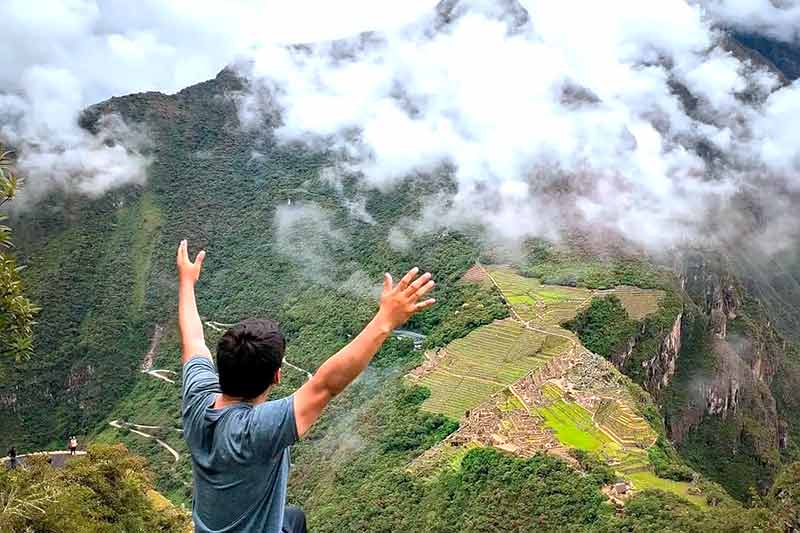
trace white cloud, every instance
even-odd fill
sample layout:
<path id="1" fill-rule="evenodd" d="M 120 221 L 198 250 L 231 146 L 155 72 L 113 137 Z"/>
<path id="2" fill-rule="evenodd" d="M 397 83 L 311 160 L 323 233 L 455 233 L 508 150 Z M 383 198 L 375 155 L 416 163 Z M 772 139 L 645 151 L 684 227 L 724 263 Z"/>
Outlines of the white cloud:
<path id="1" fill-rule="evenodd" d="M 800 131 L 796 126 L 800 121 L 800 81 L 782 89 L 769 96 L 762 113 L 755 117 L 753 122 L 753 135 L 756 142 L 752 144 L 755 150 L 754 157 L 758 160 L 762 161 L 768 170 L 783 177 L 792 190 L 800 192 Z"/>
<path id="2" fill-rule="evenodd" d="M 680 0 L 663 0 L 658 7 L 632 0 L 607 3 L 531 0 L 523 3 L 531 14 L 530 25 L 510 31 L 509 20 L 478 2 L 443 30 L 434 32 L 431 20 L 384 34 L 366 50 L 354 45 L 349 57 L 337 56 L 325 45 L 301 51 L 266 46 L 256 52 L 248 74 L 268 92 L 270 113 L 281 108 L 283 124 L 277 135 L 286 140 L 330 138 L 371 186 L 386 188 L 411 175 L 453 168 L 459 191 L 444 208 L 432 204 L 422 225 L 488 223 L 495 233 L 513 239 L 525 234 L 550 235 L 572 220 L 621 232 L 634 241 L 661 247 L 693 236 L 736 195 L 754 165 L 787 172 L 796 164 L 798 145 L 777 115 L 794 112 L 793 101 L 777 92 L 761 110 L 759 102 L 746 102 L 740 94 L 752 88 L 763 97 L 777 86 L 776 77 L 741 61 L 717 45 L 720 38 L 699 7 Z M 700 138 L 743 166 L 730 168 L 724 179 L 709 180 L 706 162 L 693 148 Z M 699 101 L 693 114 L 688 114 L 673 90 L 672 81 L 682 82 Z M 247 99 L 243 119 L 258 126 L 258 100 Z"/>
<path id="3" fill-rule="evenodd" d="M 713 19 L 727 26 L 731 26 L 740 30 L 764 34 L 786 42 L 796 42 L 800 40 L 800 3 L 796 0 L 699 0 L 700 4 L 705 8 Z"/>
<path id="4" fill-rule="evenodd" d="M 459 191 L 445 203 L 428 200 L 424 227 L 481 223 L 513 240 L 527 234 L 553 235 L 571 221 L 623 233 L 634 241 L 666 246 L 692 234 L 744 187 L 766 178 L 797 191 L 798 145 L 789 117 L 797 116 L 798 86 L 777 89 L 776 77 L 743 63 L 719 47 L 713 22 L 733 21 L 785 36 L 798 9 L 794 2 L 773 5 L 765 0 L 661 0 L 658 5 L 634 0 L 607 2 L 528 0 L 522 3 L 532 15 L 528 24 L 510 31 L 513 18 L 498 12 L 498 2 L 464 0 L 456 21 L 434 30 L 432 0 L 389 3 L 360 0 L 337 2 L 235 0 L 221 9 L 217 1 L 7 0 L 0 7 L 6 30 L 0 36 L 0 53 L 10 58 L 0 75 L 0 136 L 21 147 L 20 165 L 42 184 L 54 182 L 94 194 L 121 183 L 143 179 L 146 161 L 137 150 L 144 137 L 140 128 L 107 118 L 96 137 L 76 127 L 79 109 L 110 96 L 145 90 L 169 92 L 208 78 L 238 58 L 256 84 L 253 94 L 241 102 L 241 120 L 258 128 L 263 112 L 280 108 L 283 126 L 277 133 L 283 140 L 329 141 L 346 155 L 343 170 L 363 174 L 362 186 L 388 188 L 410 175 L 452 171 Z M 381 29 L 366 48 L 354 45 L 349 57 L 333 54 L 331 44 L 314 46 L 310 52 L 282 46 L 290 42 L 320 42 L 372 28 Z M 724 173 L 700 157 L 695 146 L 701 140 L 725 157 Z M 698 98 L 697 108 L 687 115 L 673 84 L 680 81 Z M 361 202 L 350 205 L 353 215 L 370 222 Z M 745 91 L 758 95 L 747 102 L 739 96 Z"/>
<path id="5" fill-rule="evenodd" d="M 313 202 L 302 204 L 280 206 L 276 209 L 273 224 L 275 251 L 291 261 L 305 278 L 321 285 L 363 296 L 375 296 L 380 294 L 379 289 L 366 273 L 358 269 L 356 264 L 343 264 L 340 258 L 349 245 L 347 236 L 335 223 L 333 214 Z"/>
<path id="6" fill-rule="evenodd" d="M 432 1 L 410 0 L 387 10 L 385 4 L 363 0 L 344 0 L 337 2 L 236 0 L 222 4 L 211 0 L 145 0 L 134 2 L 123 0 L 4 0 L 0 5 L 3 30 L 0 34 L 0 57 L 5 58 L 0 75 L 0 140 L 18 148 L 20 171 L 28 176 L 28 196 L 53 184 L 84 192 L 101 193 L 109 187 L 144 180 L 146 159 L 140 156 L 135 142 L 142 136 L 121 139 L 128 150 L 104 145 L 113 132 L 103 131 L 97 139 L 79 128 L 76 121 L 82 108 L 116 95 L 153 90 L 170 93 L 209 78 L 253 48 L 269 43 L 286 43 L 335 38 L 376 27 L 392 27 L 406 22 Z M 113 133 L 119 139 L 125 128 L 116 127 Z"/>

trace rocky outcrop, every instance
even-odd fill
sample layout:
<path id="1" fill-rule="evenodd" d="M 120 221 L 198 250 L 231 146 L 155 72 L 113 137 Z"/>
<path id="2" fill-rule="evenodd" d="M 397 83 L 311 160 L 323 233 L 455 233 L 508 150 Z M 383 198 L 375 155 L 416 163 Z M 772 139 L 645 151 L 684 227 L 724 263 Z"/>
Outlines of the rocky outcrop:
<path id="1" fill-rule="evenodd" d="M 715 417 L 739 429 L 729 435 L 736 441 L 729 444 L 734 451 L 745 438 L 761 457 L 774 456 L 776 450 L 787 446 L 789 437 L 786 423 L 780 416 L 770 386 L 784 358 L 787 344 L 774 330 L 760 305 L 749 297 L 745 289 L 722 258 L 709 254 L 694 253 L 686 256 L 682 266 L 683 283 L 687 294 L 695 305 L 691 320 L 705 325 L 703 339 L 693 339 L 692 353 L 685 353 L 684 357 L 694 357 L 697 369 L 680 384 L 687 390 L 679 391 L 687 400 L 685 405 L 673 407 L 666 417 L 668 430 L 672 440 L 679 444 L 708 417 Z"/>
<path id="2" fill-rule="evenodd" d="M 711 316 L 715 335 L 721 338 L 725 338 L 728 320 L 735 319 L 742 300 L 741 290 L 738 282 L 719 257 L 709 258 L 706 254 L 698 253 L 687 254 L 682 267 L 682 281 L 686 292 L 697 306 L 707 315 Z"/>
<path id="3" fill-rule="evenodd" d="M 87 384 L 96 371 L 93 365 L 89 364 L 89 365 L 73 368 L 67 377 L 66 388 L 67 392 L 72 392 L 81 388 Z"/>
<path id="4" fill-rule="evenodd" d="M 629 359 L 637 345 L 638 336 L 634 336 L 627 341 L 624 349 L 611 355 L 611 361 L 618 370 L 623 371 L 626 361 Z"/>
<path id="5" fill-rule="evenodd" d="M 658 353 L 650 361 L 645 361 L 644 365 L 646 369 L 647 378 L 646 389 L 657 398 L 659 392 L 668 386 L 675 373 L 678 359 L 681 348 L 682 325 L 683 313 L 679 313 L 674 322 L 670 331 L 663 339 Z"/>
<path id="6" fill-rule="evenodd" d="M 676 316 L 668 330 L 659 341 L 658 349 L 652 355 L 638 363 L 644 371 L 640 384 L 657 399 L 659 397 L 659 393 L 669 385 L 676 371 L 682 344 L 683 320 L 683 312 Z M 611 356 L 611 361 L 617 369 L 625 373 L 626 366 L 637 348 L 647 336 L 652 334 L 643 322 L 640 330 L 637 335 L 628 339 L 624 348 Z M 635 363 L 631 360 L 630 365 Z"/>
<path id="7" fill-rule="evenodd" d="M 16 412 L 17 400 L 17 394 L 14 392 L 0 392 L 0 407 L 4 409 L 8 409 L 12 411 L 12 412 Z"/>
<path id="8" fill-rule="evenodd" d="M 786 341 L 779 336 L 759 304 L 753 300 L 749 301 L 751 316 L 743 317 L 735 331 L 730 331 L 730 324 L 740 316 L 747 297 L 745 289 L 732 273 L 733 269 L 718 258 L 709 260 L 703 255 L 689 256 L 686 272 L 686 291 L 703 313 L 710 318 L 710 332 L 716 340 L 727 340 L 727 345 L 749 366 L 754 378 L 769 384 L 773 378 L 787 347 Z"/>

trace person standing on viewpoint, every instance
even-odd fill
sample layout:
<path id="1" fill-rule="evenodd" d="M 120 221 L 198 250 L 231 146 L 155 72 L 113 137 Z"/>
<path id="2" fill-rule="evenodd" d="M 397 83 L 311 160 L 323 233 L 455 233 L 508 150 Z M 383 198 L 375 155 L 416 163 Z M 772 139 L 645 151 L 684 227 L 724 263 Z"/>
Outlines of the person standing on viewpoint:
<path id="1" fill-rule="evenodd" d="M 196 306 L 195 289 L 206 254 L 201 250 L 193 263 L 189 258 L 187 241 L 183 240 L 177 250 L 179 329 L 181 334 L 183 375 L 182 396 L 182 413 L 184 436 L 191 453 L 194 480 L 193 519 L 196 532 L 305 533 L 305 516 L 300 509 L 286 505 L 290 446 L 309 431 L 329 402 L 361 374 L 393 330 L 407 321 L 410 317 L 435 303 L 434 299 L 421 300 L 435 285 L 429 272 L 418 277 L 418 268 L 411 269 L 396 285 L 389 273 L 385 274 L 379 309 L 374 317 L 350 343 L 324 362 L 307 382 L 292 395 L 275 401 L 266 401 L 270 391 L 281 379 L 281 369 L 286 343 L 277 323 L 266 319 L 247 319 L 230 328 L 217 344 L 216 369 L 205 341 L 202 323 Z"/>
<path id="2" fill-rule="evenodd" d="M 68 444 L 68 448 L 71 456 L 74 456 L 77 450 L 78 445 L 77 440 L 77 439 L 74 435 L 69 438 Z"/>
<path id="3" fill-rule="evenodd" d="M 13 446 L 9 449 L 8 453 L 9 461 L 9 465 L 10 469 L 15 469 L 16 467 L 17 461 L 17 457 L 16 448 Z"/>

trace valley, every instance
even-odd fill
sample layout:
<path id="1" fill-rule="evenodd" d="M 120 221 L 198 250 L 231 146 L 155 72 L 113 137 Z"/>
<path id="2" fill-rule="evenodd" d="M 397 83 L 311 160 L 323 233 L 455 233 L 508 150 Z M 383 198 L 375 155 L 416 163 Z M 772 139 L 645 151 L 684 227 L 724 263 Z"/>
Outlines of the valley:
<path id="1" fill-rule="evenodd" d="M 331 402 L 314 428 L 292 447 L 287 503 L 305 508 L 313 532 L 580 532 L 588 533 L 790 531 L 800 528 L 800 371 L 797 227 L 784 224 L 797 200 L 795 157 L 771 175 L 764 170 L 781 157 L 773 138 L 787 144 L 792 113 L 796 48 L 706 22 L 692 4 L 679 3 L 674 27 L 638 4 L 580 5 L 582 19 L 556 3 L 531 14 L 517 2 L 442 1 L 422 28 L 275 50 L 285 61 L 274 72 L 261 56 L 219 66 L 218 75 L 178 90 L 118 95 L 74 112 L 80 135 L 97 148 L 145 161 L 141 176 L 87 192 L 82 172 L 66 167 L 63 182 L 37 190 L 31 204 L 8 212 L 14 248 L 0 246 L 20 267 L 18 285 L 41 310 L 31 325 L 32 357 L 0 358 L 0 445 L 26 454 L 63 448 L 64 436 L 75 434 L 92 449 L 74 467 L 0 474 L 0 497 L 8 487 L 37 487 L 31 472 L 84 483 L 76 498 L 54 499 L 49 511 L 64 520 L 63 509 L 110 509 L 108 531 L 159 531 L 152 495 L 184 525 L 193 502 L 190 452 L 182 437 L 180 344 L 176 312 L 175 246 L 183 238 L 208 254 L 197 288 L 198 308 L 211 352 L 227 327 L 251 316 L 279 321 L 288 342 L 281 379 L 270 398 L 284 398 L 298 389 L 326 359 L 350 342 L 374 314 L 384 271 L 396 276 L 415 266 L 434 274 L 436 305 L 415 316 L 383 345 L 362 376 Z M 111 119 L 127 126 L 122 133 L 105 131 Z M 126 506 L 143 511 L 147 521 L 126 515 Z M 147 141 L 126 146 L 130 133 Z M 78 510 L 65 523 L 82 524 Z"/>

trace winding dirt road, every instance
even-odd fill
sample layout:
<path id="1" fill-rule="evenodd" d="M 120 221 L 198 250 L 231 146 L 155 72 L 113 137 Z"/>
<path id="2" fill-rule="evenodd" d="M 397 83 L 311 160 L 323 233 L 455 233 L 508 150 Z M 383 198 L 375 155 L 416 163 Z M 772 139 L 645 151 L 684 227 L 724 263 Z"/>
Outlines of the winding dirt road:
<path id="1" fill-rule="evenodd" d="M 126 430 L 145 438 L 154 440 L 174 457 L 175 462 L 179 461 L 181 456 L 179 452 L 162 440 L 143 430 L 158 431 L 170 431 L 183 432 L 182 428 L 166 428 L 162 426 L 144 425 L 115 419 L 108 423 L 113 427 L 120 430 Z M 178 376 L 178 372 L 166 369 L 152 369 L 153 363 L 160 339 L 164 332 L 164 327 L 156 325 L 151 344 L 142 366 L 142 372 L 155 378 L 173 385 L 177 384 L 176 380 L 166 375 Z M 233 325 L 212 321 L 206 321 L 205 325 L 217 332 L 222 332 Z M 284 358 L 284 363 L 289 367 L 306 375 L 306 379 L 310 379 L 312 374 L 308 371 L 293 364 Z"/>
<path id="2" fill-rule="evenodd" d="M 146 426 L 124 422 L 126 421 L 113 420 L 108 423 L 113 427 L 119 429 L 126 429 L 131 432 L 146 438 L 155 440 L 158 444 L 171 453 L 177 463 L 180 459 L 180 454 L 168 444 L 162 440 L 150 434 L 133 428 L 139 427 L 154 430 L 160 430 L 164 428 L 160 426 Z M 183 432 L 181 431 L 183 430 L 177 429 L 175 430 Z"/>

